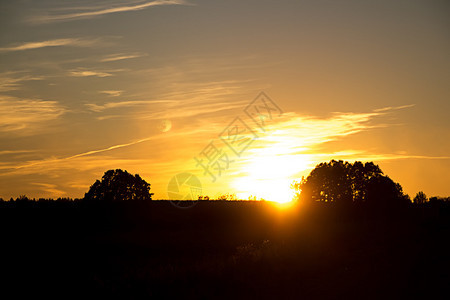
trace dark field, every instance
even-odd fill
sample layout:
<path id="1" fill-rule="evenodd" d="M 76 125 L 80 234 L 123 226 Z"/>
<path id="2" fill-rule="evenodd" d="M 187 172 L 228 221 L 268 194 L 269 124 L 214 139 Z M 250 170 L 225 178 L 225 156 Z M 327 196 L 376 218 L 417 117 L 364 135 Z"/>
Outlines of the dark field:
<path id="1" fill-rule="evenodd" d="M 349 298 L 436 298 L 449 299 L 450 275 L 449 245 L 450 229 L 450 208 L 448 203 L 431 203 L 394 210 L 375 211 L 364 207 L 337 207 L 326 205 L 280 209 L 269 203 L 253 202 L 201 201 L 192 208 L 183 210 L 176 208 L 166 201 L 102 203 L 70 202 L 31 202 L 4 202 L 0 204 L 0 218 L 2 234 L 1 256 L 2 292 L 11 291 L 17 296 L 55 296 L 62 299 L 72 296 L 91 297 L 150 298 L 248 298 L 252 299 Z"/>

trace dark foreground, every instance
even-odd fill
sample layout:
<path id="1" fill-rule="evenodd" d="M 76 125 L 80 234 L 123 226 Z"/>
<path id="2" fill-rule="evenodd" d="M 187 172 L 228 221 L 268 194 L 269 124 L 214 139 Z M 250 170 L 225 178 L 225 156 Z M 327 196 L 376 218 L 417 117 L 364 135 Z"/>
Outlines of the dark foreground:
<path id="1" fill-rule="evenodd" d="M 317 206 L 281 210 L 268 203 L 256 202 L 228 202 L 216 201 L 200 202 L 191 209 L 181 210 L 164 201 L 128 202 L 107 204 L 46 202 L 42 203 L 4 203 L 0 204 L 1 248 L 1 292 L 12 291 L 16 297 L 41 295 L 63 299 L 73 296 L 85 297 L 154 298 L 162 299 L 187 298 L 203 299 L 218 298 L 279 299 L 322 298 L 351 299 L 372 298 L 436 298 L 449 299 L 450 277 L 449 243 L 450 233 L 450 207 L 443 202 L 401 209 L 376 211 L 361 207 L 346 207 Z"/>

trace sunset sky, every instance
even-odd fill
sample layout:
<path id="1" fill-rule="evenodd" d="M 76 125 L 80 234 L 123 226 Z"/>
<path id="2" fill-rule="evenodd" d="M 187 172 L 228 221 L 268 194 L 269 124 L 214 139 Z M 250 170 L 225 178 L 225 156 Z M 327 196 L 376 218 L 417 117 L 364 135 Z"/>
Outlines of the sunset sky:
<path id="1" fill-rule="evenodd" d="M 292 181 L 308 174 L 317 163 L 333 159 L 374 161 L 412 197 L 421 189 L 429 196 L 450 196 L 450 5 L 448 1 L 265 1 L 118 1 L 0 0 L 0 197 L 7 199 L 25 194 L 30 197 L 83 197 L 89 186 L 107 170 L 119 168 L 138 174 L 151 184 L 155 199 L 168 199 L 167 186 L 172 176 L 187 172 L 198 176 L 203 187 L 202 194 L 213 197 L 225 193 L 235 193 L 243 199 L 251 195 L 267 199 L 288 198 Z M 238 150 L 230 148 L 231 133 L 235 128 L 247 130 L 233 141 Z M 206 173 L 199 163 L 206 164 L 209 158 L 215 159 Z M 219 175 L 216 167 L 219 162 L 223 168 Z"/>

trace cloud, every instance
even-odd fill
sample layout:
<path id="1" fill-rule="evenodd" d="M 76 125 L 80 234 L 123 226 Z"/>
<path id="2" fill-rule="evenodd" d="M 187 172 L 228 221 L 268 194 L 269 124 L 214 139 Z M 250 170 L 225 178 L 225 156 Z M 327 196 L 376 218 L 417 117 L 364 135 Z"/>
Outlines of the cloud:
<path id="1" fill-rule="evenodd" d="M 103 91 L 99 91 L 99 93 L 109 95 L 107 96 L 113 97 L 117 97 L 119 96 L 124 92 L 120 90 L 105 90 Z"/>
<path id="2" fill-rule="evenodd" d="M 131 101 L 108 102 L 104 104 L 100 105 L 99 104 L 89 103 L 85 104 L 85 106 L 90 110 L 94 112 L 101 112 L 110 109 L 119 108 L 130 107 L 147 105 L 151 105 L 165 103 L 178 103 L 178 101 L 172 100 L 135 100 Z M 115 92 L 113 91 L 108 91 L 111 92 Z M 107 91 L 102 91 L 105 92 Z"/>
<path id="3" fill-rule="evenodd" d="M 105 72 L 89 70 L 71 70 L 73 71 L 69 71 L 69 76 L 78 77 L 88 77 L 92 76 L 99 77 L 106 77 L 113 76 L 113 74 Z"/>
<path id="4" fill-rule="evenodd" d="M 168 172 L 168 170 L 178 170 L 182 165 L 182 158 L 178 158 L 177 162 L 172 158 L 169 160 L 163 160 L 156 156 L 151 158 L 147 155 L 144 157 L 132 156 L 126 155 L 126 158 L 122 158 L 124 153 L 133 149 L 126 149 L 148 142 L 154 144 L 172 140 L 179 140 L 187 137 L 189 141 L 196 140 L 203 140 L 204 133 L 211 133 L 211 127 L 201 126 L 203 127 L 192 126 L 192 128 L 183 128 L 183 130 L 166 132 L 122 143 L 114 144 L 110 146 L 86 151 L 66 156 L 58 157 L 52 156 L 42 159 L 36 159 L 23 161 L 7 162 L 0 162 L 0 176 L 6 176 L 47 173 L 50 171 L 73 170 L 83 171 L 100 168 L 104 169 L 109 168 L 115 168 L 122 165 L 135 166 L 137 170 L 147 164 L 151 170 L 155 168 L 163 172 Z M 183 150 L 182 154 L 187 155 L 188 152 Z M 161 168 L 156 167 L 161 165 Z"/>
<path id="5" fill-rule="evenodd" d="M 380 112 L 396 110 L 408 108 L 414 107 L 416 105 L 414 104 L 410 104 L 408 105 L 399 106 L 393 107 L 387 107 L 376 109 L 375 108 L 374 112 Z"/>
<path id="6" fill-rule="evenodd" d="M 448 159 L 448 156 L 426 156 L 404 153 L 387 154 L 349 149 L 341 149 L 337 151 L 330 152 L 327 143 L 344 139 L 349 136 L 376 128 L 389 126 L 389 124 L 380 124 L 380 118 L 386 115 L 391 111 L 398 109 L 411 107 L 411 105 L 380 109 L 369 112 L 357 113 L 334 113 L 331 117 L 323 118 L 302 115 L 292 112 L 286 113 L 279 117 L 267 122 L 266 132 L 258 132 L 259 137 L 243 155 L 236 167 L 235 172 L 240 174 L 257 170 L 258 174 L 252 176 L 260 176 L 267 175 L 270 179 L 273 173 L 269 167 L 268 174 L 261 173 L 258 166 L 269 165 L 273 163 L 275 170 L 283 170 L 282 174 L 293 177 L 301 171 L 313 168 L 315 164 L 325 160 L 334 159 L 357 160 L 383 160 L 406 159 Z M 251 120 L 245 120 L 251 126 Z"/>
<path id="7" fill-rule="evenodd" d="M 95 70 L 83 68 L 79 68 L 71 70 L 68 73 L 69 76 L 76 77 L 107 77 L 114 76 L 116 72 L 121 72 L 126 70 L 124 69 L 103 70 Z"/>
<path id="8" fill-rule="evenodd" d="M 45 159 L 28 161 L 20 164 L 13 164 L 15 163 L 7 164 L 0 164 L 0 170 L 12 170 L 31 169 L 38 170 L 45 167 L 46 168 L 60 164 L 63 162 L 100 154 L 114 150 L 131 146 L 159 138 L 159 136 L 152 136 L 125 143 L 113 145 L 108 147 L 84 152 L 64 157 L 57 158 L 53 157 Z"/>
<path id="9" fill-rule="evenodd" d="M 144 56 L 146 55 L 144 54 L 137 53 L 131 54 L 121 54 L 123 53 L 119 54 L 110 55 L 100 60 L 100 62 L 110 62 L 123 60 L 137 58 Z"/>
<path id="10" fill-rule="evenodd" d="M 174 90 L 160 96 L 158 100 L 134 100 L 107 102 L 102 104 L 92 103 L 84 104 L 91 111 L 99 113 L 104 112 L 109 114 L 98 116 L 100 120 L 115 118 L 129 118 L 145 120 L 186 118 L 215 113 L 214 119 L 218 118 L 217 113 L 219 113 L 219 118 L 225 117 L 234 110 L 242 109 L 251 101 L 243 96 L 244 93 L 243 88 L 238 81 L 218 81 L 211 82 L 176 84 Z M 121 108 L 120 113 L 111 112 L 111 110 Z M 128 110 L 123 109 L 128 107 Z"/>
<path id="11" fill-rule="evenodd" d="M 49 47 L 72 46 L 81 47 L 87 47 L 95 44 L 99 41 L 94 39 L 93 40 L 77 38 L 65 38 L 63 39 L 58 39 L 48 40 L 36 42 L 29 42 L 18 44 L 14 46 L 2 47 L 0 49 L 0 53 L 5 52 L 11 52 L 29 50 L 42 48 Z"/>
<path id="12" fill-rule="evenodd" d="M 36 152 L 36 150 L 1 150 L 0 153 L 0 155 L 5 155 L 18 154 L 29 153 Z"/>
<path id="13" fill-rule="evenodd" d="M 18 76 L 17 75 L 24 72 L 6 72 L 0 74 L 0 92 L 4 92 L 8 91 L 19 90 L 22 83 L 22 82 L 26 81 L 41 80 L 46 79 L 44 78 L 46 77 L 42 76 L 22 75 Z"/>
<path id="14" fill-rule="evenodd" d="M 97 118 L 101 120 L 115 118 L 123 118 L 132 117 L 133 119 L 150 120 L 165 119 L 188 118 L 208 114 L 215 113 L 215 114 L 236 109 L 242 108 L 244 103 L 240 102 L 222 102 L 194 104 L 195 103 L 184 103 L 180 101 L 172 100 L 157 100 L 155 101 L 133 101 L 111 102 L 102 105 L 92 104 L 85 104 L 91 111 L 98 112 L 102 112 L 110 109 L 141 106 L 140 110 L 131 112 L 128 114 L 124 114 L 122 110 L 120 115 L 116 115 L 100 116 Z M 155 107 L 153 106 L 158 104 L 164 104 L 155 111 Z"/>
<path id="15" fill-rule="evenodd" d="M 121 148 L 127 147 L 138 144 L 155 139 L 155 136 L 151 137 L 149 137 L 141 139 L 127 143 L 115 145 L 106 148 L 95 150 L 93 150 L 63 158 L 62 160 L 68 160 L 80 157 L 87 156 L 100 153 L 109 151 Z"/>
<path id="16" fill-rule="evenodd" d="M 99 17 L 105 15 L 116 13 L 141 10 L 149 8 L 149 7 L 167 5 L 181 5 L 186 4 L 185 1 L 179 0 L 169 0 L 165 1 L 161 0 L 157 0 L 155 1 L 147 1 L 143 3 L 139 4 L 134 4 L 128 5 L 124 3 L 119 6 L 111 7 L 89 7 L 78 9 L 79 11 L 72 13 L 54 14 L 50 14 L 42 16 L 38 16 L 31 19 L 30 20 L 31 23 L 46 23 L 68 21 L 90 18 Z"/>
<path id="17" fill-rule="evenodd" d="M 57 119 L 66 112 L 66 109 L 61 106 L 57 101 L 46 101 L 38 99 L 21 99 L 13 97 L 0 95 L 0 132 L 23 131 L 35 131 L 39 129 L 50 121 Z"/>
<path id="18" fill-rule="evenodd" d="M 287 142 L 289 143 L 279 148 L 290 153 L 296 153 L 295 148 L 305 149 L 317 145 L 336 140 L 343 137 L 371 129 L 390 126 L 394 124 L 384 124 L 376 119 L 385 115 L 394 110 L 409 108 L 415 105 L 405 105 L 396 107 L 388 107 L 380 109 L 376 109 L 370 112 L 359 113 L 347 112 L 337 112 L 328 118 L 319 118 L 312 116 L 304 116 L 294 113 L 285 113 L 273 124 L 268 126 L 269 133 L 266 135 L 265 140 L 270 143 L 277 143 L 284 141 L 283 137 L 290 137 L 295 143 Z"/>
<path id="19" fill-rule="evenodd" d="M 47 193 L 51 194 L 54 197 L 60 197 L 65 194 L 65 191 L 63 191 L 59 189 L 57 189 L 57 185 L 56 184 L 42 183 L 38 183 L 36 182 L 31 184 L 39 187 L 39 189 L 40 189 Z"/>

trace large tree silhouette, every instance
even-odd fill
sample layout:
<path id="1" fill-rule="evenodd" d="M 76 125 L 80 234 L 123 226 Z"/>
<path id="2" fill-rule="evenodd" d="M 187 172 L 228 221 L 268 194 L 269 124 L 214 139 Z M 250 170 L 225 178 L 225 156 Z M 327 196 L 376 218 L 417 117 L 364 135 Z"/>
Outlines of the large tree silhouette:
<path id="1" fill-rule="evenodd" d="M 130 200 L 151 200 L 153 193 L 149 192 L 151 185 L 141 178 L 138 174 L 134 175 L 120 169 L 115 170 L 108 170 L 103 176 L 101 181 L 97 180 L 90 188 L 88 192 L 86 193 L 84 198 L 87 200 L 113 201 Z"/>
<path id="2" fill-rule="evenodd" d="M 372 204 L 393 203 L 405 203 L 407 197 L 403 193 L 401 185 L 392 181 L 389 177 L 384 175 L 380 168 L 372 162 L 363 163 L 358 161 L 353 163 L 332 160 L 332 161 L 318 164 L 312 171 L 307 178 L 293 184 L 293 187 L 297 190 L 299 199 L 305 202 L 317 201 L 320 202 L 332 202 L 341 204 L 352 203 L 368 203 Z"/>

